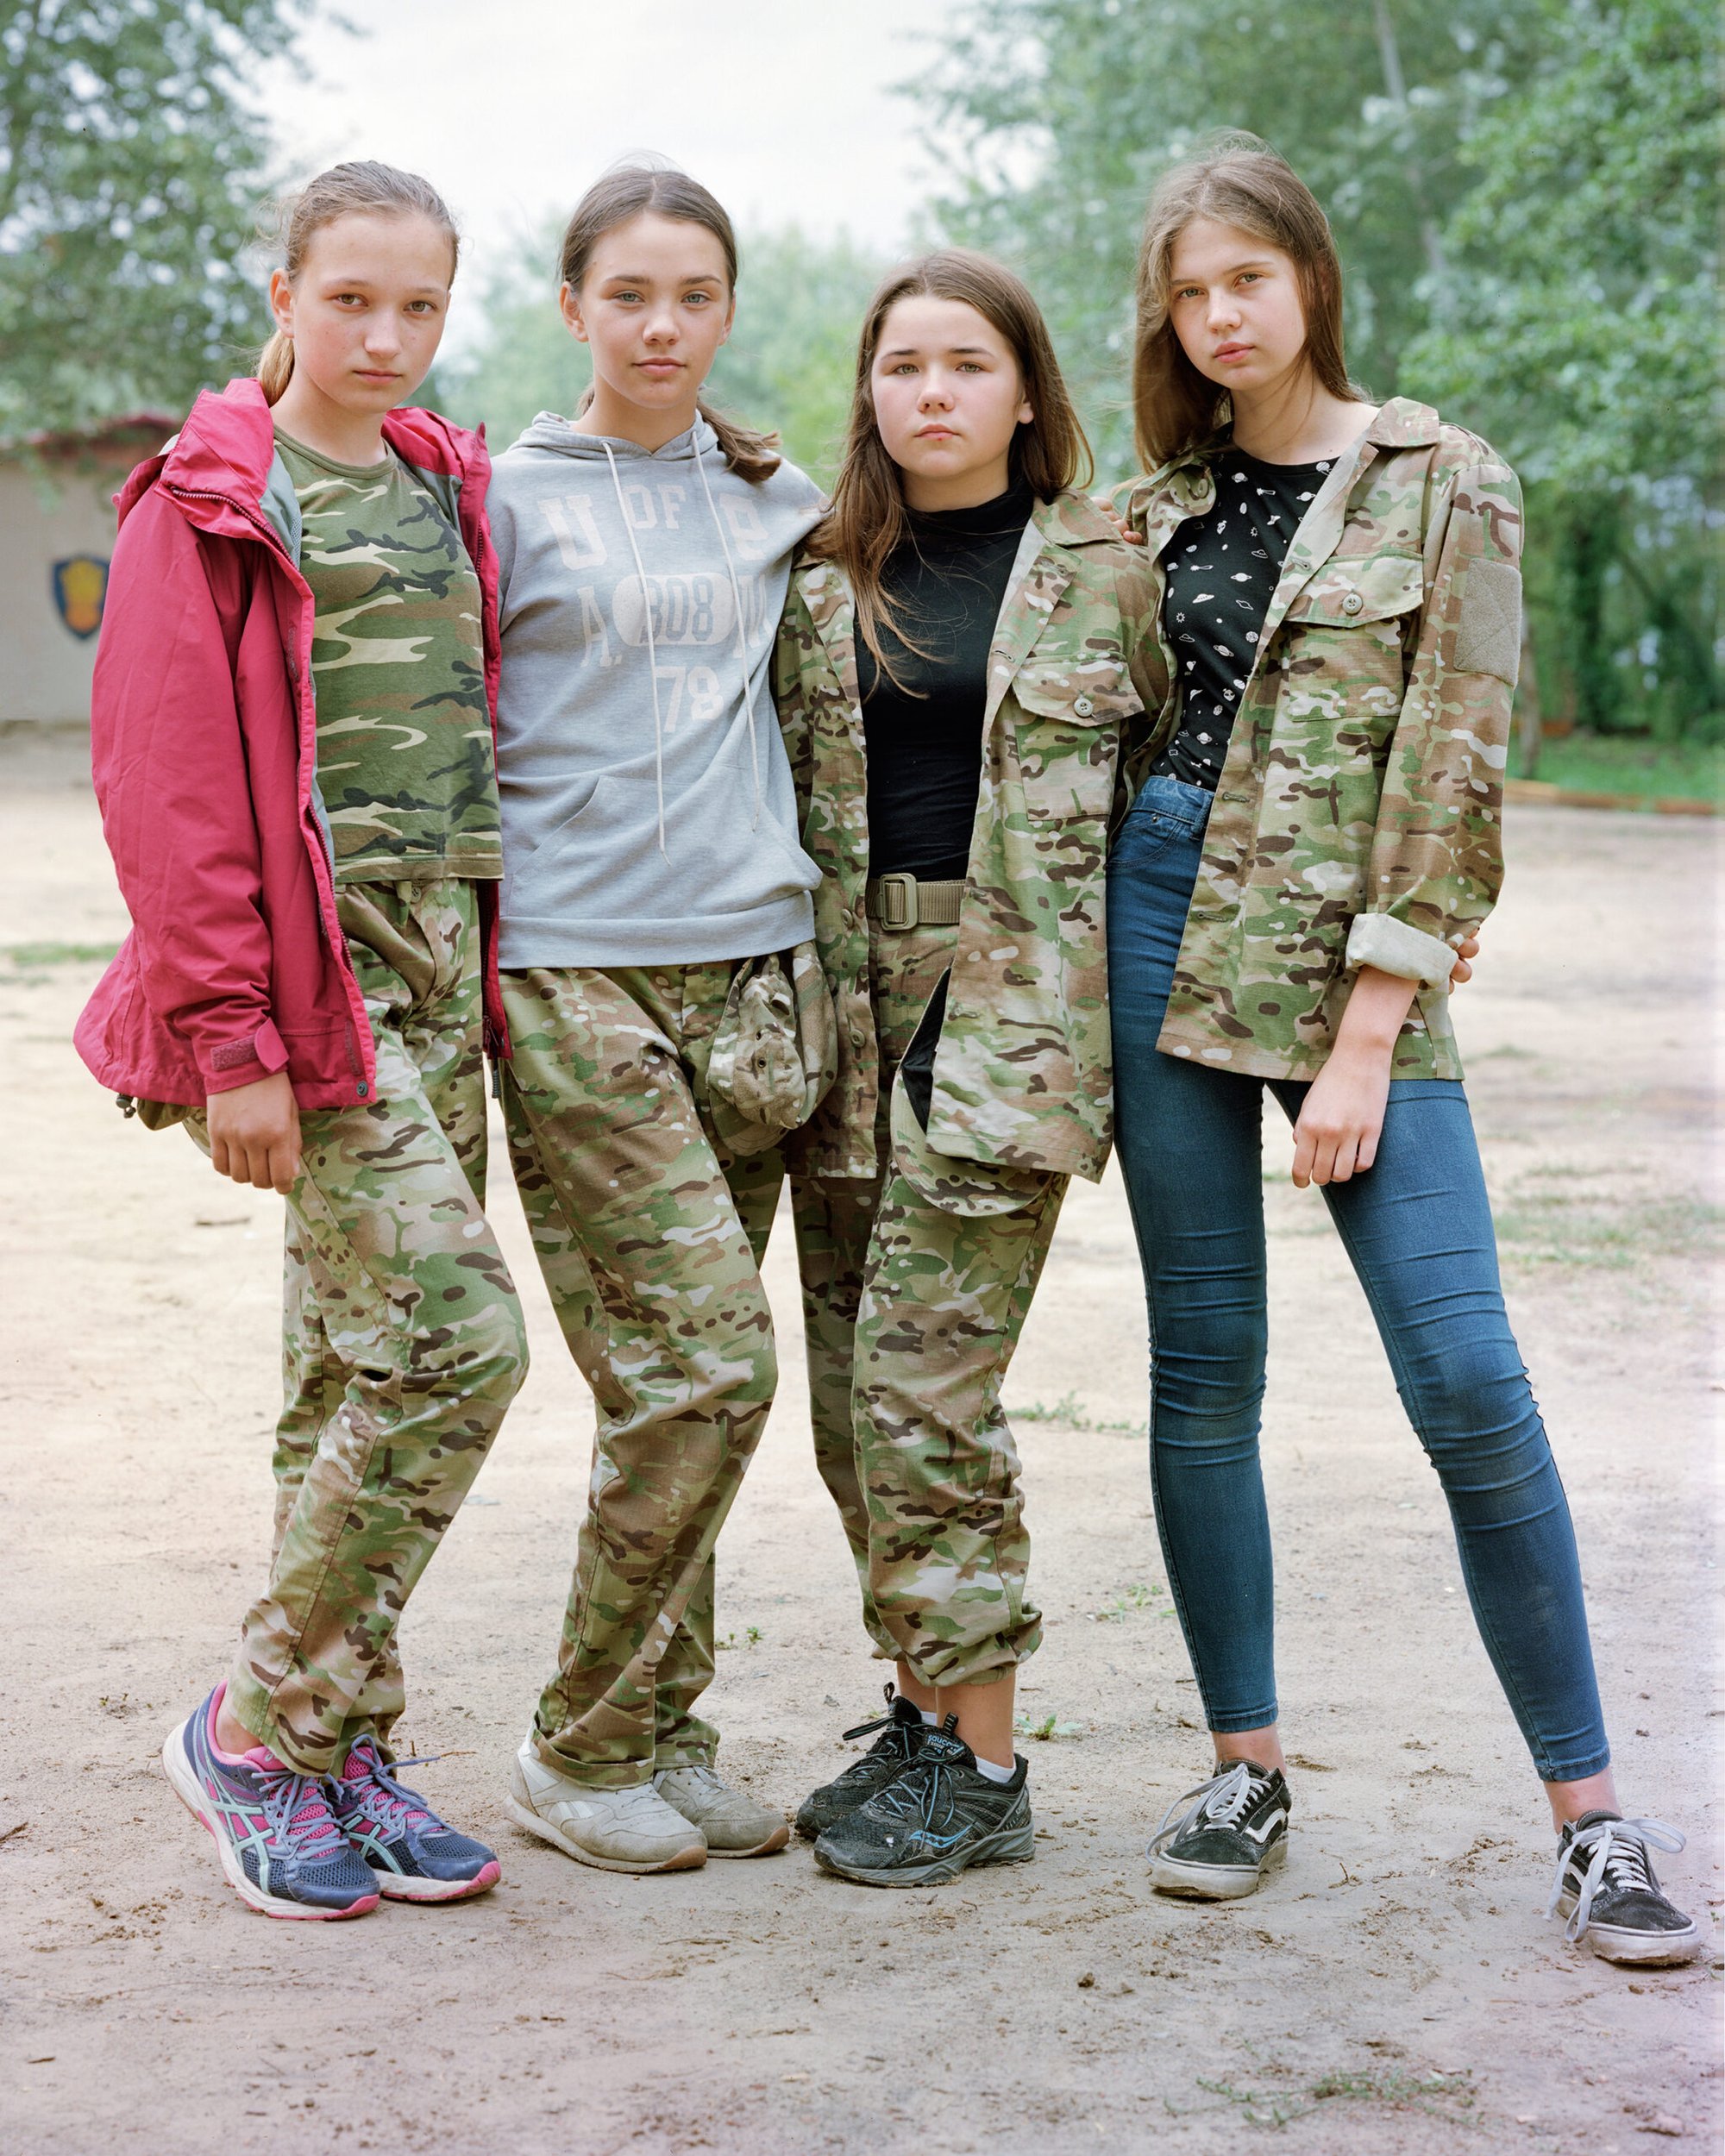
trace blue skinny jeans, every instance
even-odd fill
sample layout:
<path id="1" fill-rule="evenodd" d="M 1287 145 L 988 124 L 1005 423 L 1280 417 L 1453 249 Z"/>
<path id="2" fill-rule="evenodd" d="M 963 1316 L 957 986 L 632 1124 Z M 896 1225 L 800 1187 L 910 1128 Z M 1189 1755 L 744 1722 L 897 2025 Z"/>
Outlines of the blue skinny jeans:
<path id="1" fill-rule="evenodd" d="M 1266 1256 L 1261 1185 L 1260 1087 L 1266 1081 L 1291 1124 L 1308 1087 L 1208 1069 L 1156 1050 L 1210 805 L 1207 792 L 1170 778 L 1151 778 L 1134 800 L 1109 860 L 1107 934 L 1119 1148 L 1145 1275 L 1151 1340 L 1151 1455 L 1153 1501 L 1170 1586 L 1212 1731 L 1248 1731 L 1276 1721 L 1271 1546 L 1258 1453 L 1266 1354 Z M 1467 1591 L 1482 1639 L 1543 1781 L 1579 1780 L 1609 1764 L 1568 1504 L 1503 1305 L 1491 1219 L 1464 1088 L 1455 1081 L 1393 1081 L 1375 1166 L 1322 1194 L 1378 1326 L 1405 1409 L 1437 1471 L 1451 1512 Z"/>

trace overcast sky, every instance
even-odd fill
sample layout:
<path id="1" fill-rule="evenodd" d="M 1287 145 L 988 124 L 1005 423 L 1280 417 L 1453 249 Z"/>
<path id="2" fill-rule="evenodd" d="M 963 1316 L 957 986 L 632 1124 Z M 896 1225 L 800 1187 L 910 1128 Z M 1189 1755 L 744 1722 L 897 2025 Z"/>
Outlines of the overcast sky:
<path id="1" fill-rule="evenodd" d="M 277 68 L 267 77 L 267 98 L 281 147 L 301 178 L 340 158 L 371 155 L 424 172 L 448 199 L 471 243 L 450 323 L 455 337 L 495 250 L 551 210 L 565 215 L 605 165 L 632 148 L 666 153 L 713 190 L 741 226 L 797 222 L 817 235 L 844 229 L 888 249 L 904 241 L 931 174 L 915 139 L 917 113 L 892 87 L 926 68 L 963 0 L 654 0 L 649 9 L 625 0 L 417 0 L 410 9 L 348 9 L 367 26 L 358 39 L 319 22 L 300 47 L 310 76 Z"/>

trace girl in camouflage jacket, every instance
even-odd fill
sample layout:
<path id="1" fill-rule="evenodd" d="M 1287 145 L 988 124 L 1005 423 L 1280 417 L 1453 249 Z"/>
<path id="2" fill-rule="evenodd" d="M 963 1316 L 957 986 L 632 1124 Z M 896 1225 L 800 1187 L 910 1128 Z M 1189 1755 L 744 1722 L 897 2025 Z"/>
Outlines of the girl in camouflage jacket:
<path id="1" fill-rule="evenodd" d="M 803 1805 L 798 1823 L 825 1868 L 853 1879 L 901 1886 L 945 1881 L 970 1864 L 1026 1859 L 1033 1852 L 1025 1765 L 1012 1752 L 1014 1671 L 1038 1644 L 1016 1457 L 999 1395 L 1071 1174 L 1100 1177 L 1113 1134 L 1102 883 L 1110 822 L 1124 805 L 1123 760 L 1166 696 L 1143 560 L 1073 485 L 1086 449 L 1034 301 L 1015 277 L 979 257 L 949 252 L 889 278 L 865 318 L 849 443 L 831 511 L 795 569 L 777 651 L 778 704 L 804 812 L 803 844 L 821 868 L 816 931 L 838 1015 L 838 1079 L 790 1150 L 818 1461 L 848 1532 L 871 1637 L 897 1668 L 899 1690 L 873 1752 Z"/>
<path id="2" fill-rule="evenodd" d="M 1270 1548 L 1257 1445 L 1266 1356 L 1259 1103 L 1265 1082 L 1294 1125 L 1294 1182 L 1320 1186 L 1377 1319 L 1402 1399 L 1444 1487 L 1480 1633 L 1545 1783 L 1560 1841 L 1552 1905 L 1596 1952 L 1625 1961 L 1681 1961 L 1697 1951 L 1697 1929 L 1659 1892 L 1647 1848 L 1683 1846 L 1670 1828 L 1618 1814 L 1566 1501 L 1502 1305 L 1492 1227 L 1446 1006 L 1455 955 L 1492 906 L 1502 878 L 1502 781 L 1519 648 L 1521 497 L 1515 476 L 1487 445 L 1405 398 L 1374 409 L 1346 379 L 1340 341 L 1340 273 L 1322 210 L 1282 160 L 1234 147 L 1170 173 L 1151 204 L 1140 267 L 1135 383 L 1139 451 L 1154 468 L 1129 501 L 1155 573 L 1162 744 L 1117 836 L 1109 867 L 1108 955 L 1121 1156 L 1145 1275 L 1152 1345 L 1151 1429 L 1153 1492 L 1166 1566 L 1214 1742 L 1215 1774 L 1172 1807 L 1150 1852 L 1158 1887 L 1208 1898 L 1247 1894 L 1285 1853 L 1289 1802 L 1276 1721 Z"/>

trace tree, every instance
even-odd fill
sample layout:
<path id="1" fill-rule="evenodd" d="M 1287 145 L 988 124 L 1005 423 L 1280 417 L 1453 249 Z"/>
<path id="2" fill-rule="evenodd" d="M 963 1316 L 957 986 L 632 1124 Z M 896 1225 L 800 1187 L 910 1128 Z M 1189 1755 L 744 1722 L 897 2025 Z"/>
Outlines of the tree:
<path id="1" fill-rule="evenodd" d="M 252 68 L 290 47 L 310 0 L 17 0 L 0 14 L 0 433 L 68 426 L 145 404 L 183 405 L 203 382 L 224 377 L 265 331 L 261 299 L 242 269 L 267 179 L 268 130 L 244 96 Z"/>
<path id="2" fill-rule="evenodd" d="M 1410 386 L 1464 409 L 1515 461 L 1552 535 L 1555 594 L 1570 626 L 1548 667 L 1581 724 L 1603 730 L 1652 723 L 1659 731 L 1681 732 L 1725 703 L 1712 644 L 1719 579 L 1709 504 L 1717 487 L 1720 407 L 1714 334 L 1720 199 L 1715 11 L 1702 0 L 1544 0 L 1540 61 L 1458 147 L 1469 186 L 1445 231 L 1452 301 L 1405 356 Z"/>
<path id="3" fill-rule="evenodd" d="M 1457 155 L 1459 139 L 1523 70 L 1542 0 L 1454 0 L 1440 10 L 1398 0 L 1341 8 L 1307 0 L 978 0 L 962 16 L 944 61 L 913 87 L 952 178 L 938 214 L 948 234 L 1015 263 L 1042 299 L 1107 473 L 1132 469 L 1127 394 L 1134 264 L 1145 201 L 1159 172 L 1218 130 L 1246 130 L 1267 139 L 1298 169 L 1328 209 L 1346 269 L 1350 357 L 1356 374 L 1380 397 L 1395 390 L 1404 345 L 1427 325 L 1428 284 L 1441 261 L 1440 229 L 1468 181 Z"/>
<path id="4" fill-rule="evenodd" d="M 787 454 L 824 484 L 831 483 L 848 414 L 856 334 L 881 264 L 844 235 L 824 244 L 793 227 L 742 237 L 738 313 L 733 337 L 721 351 L 706 391 L 711 402 L 756 427 L 781 433 Z M 573 412 L 591 375 L 587 354 L 564 327 L 556 307 L 555 269 L 561 222 L 559 218 L 526 237 L 499 266 L 485 290 L 485 336 L 466 358 L 442 367 L 437 386 L 446 411 L 468 423 L 484 421 L 496 447 L 505 446 L 541 409 Z"/>

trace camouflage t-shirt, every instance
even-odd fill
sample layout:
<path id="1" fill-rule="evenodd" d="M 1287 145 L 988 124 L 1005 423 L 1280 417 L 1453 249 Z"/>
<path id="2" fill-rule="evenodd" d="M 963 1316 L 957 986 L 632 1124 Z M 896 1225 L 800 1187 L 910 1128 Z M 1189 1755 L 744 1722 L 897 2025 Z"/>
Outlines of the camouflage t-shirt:
<path id="1" fill-rule="evenodd" d="M 379 464 L 358 467 L 337 463 L 277 433 L 276 442 L 294 487 L 304 521 L 300 566 L 312 592 L 316 613 L 311 661 L 317 711 L 317 774 L 340 882 L 499 877 L 501 872 L 500 825 L 491 728 L 485 691 L 480 583 L 458 534 L 433 498 L 392 451 Z"/>

